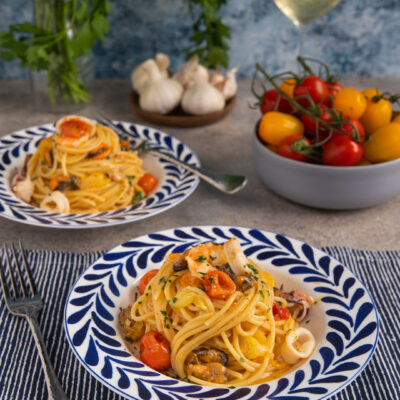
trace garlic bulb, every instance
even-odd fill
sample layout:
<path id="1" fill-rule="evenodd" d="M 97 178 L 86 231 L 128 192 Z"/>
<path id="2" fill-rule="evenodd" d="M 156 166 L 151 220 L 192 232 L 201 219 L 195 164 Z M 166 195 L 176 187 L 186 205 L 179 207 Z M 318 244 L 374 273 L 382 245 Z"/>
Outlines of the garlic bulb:
<path id="1" fill-rule="evenodd" d="M 164 78 L 168 78 L 169 76 L 168 67 L 169 69 L 170 64 L 170 60 L 168 56 L 163 53 L 157 53 L 155 57 L 155 60 L 158 67 L 161 73 L 161 74 Z"/>
<path id="2" fill-rule="evenodd" d="M 211 78 L 211 82 L 217 89 L 221 91 L 225 99 L 226 100 L 230 99 L 236 94 L 238 86 L 237 84 L 236 75 L 238 69 L 237 67 L 230 70 L 225 77 L 219 70 L 215 71 Z"/>
<path id="3" fill-rule="evenodd" d="M 210 81 L 211 84 L 218 89 L 222 91 L 225 81 L 225 77 L 223 73 L 219 70 L 216 70 L 212 75 Z"/>
<path id="4" fill-rule="evenodd" d="M 201 78 L 197 77 L 194 82 L 184 93 L 181 104 L 183 110 L 187 113 L 195 115 L 203 115 L 219 111 L 223 109 L 225 105 L 223 94 L 208 82 Z"/>
<path id="5" fill-rule="evenodd" d="M 173 75 L 173 79 L 178 80 L 185 89 L 193 83 L 196 78 L 200 78 L 206 81 L 209 81 L 210 77 L 208 69 L 203 66 L 199 63 L 199 59 L 197 55 L 195 55 L 186 63 Z"/>
<path id="6" fill-rule="evenodd" d="M 227 100 L 231 98 L 236 94 L 238 86 L 236 78 L 236 73 L 238 69 L 237 67 L 228 71 L 222 92 L 223 96 Z"/>
<path id="7" fill-rule="evenodd" d="M 150 76 L 147 82 L 144 86 L 140 94 L 139 103 L 141 108 L 146 111 L 163 114 L 166 114 L 173 110 L 180 102 L 182 95 L 183 89 L 180 83 L 172 79 L 163 77 L 156 64 L 149 66 L 149 70 Z"/>
<path id="8" fill-rule="evenodd" d="M 135 91 L 140 94 L 143 88 L 150 78 L 150 71 L 149 73 L 150 68 L 154 67 L 158 68 L 155 60 L 151 59 L 148 59 L 135 68 L 132 72 L 131 76 L 131 80 L 132 86 Z"/>

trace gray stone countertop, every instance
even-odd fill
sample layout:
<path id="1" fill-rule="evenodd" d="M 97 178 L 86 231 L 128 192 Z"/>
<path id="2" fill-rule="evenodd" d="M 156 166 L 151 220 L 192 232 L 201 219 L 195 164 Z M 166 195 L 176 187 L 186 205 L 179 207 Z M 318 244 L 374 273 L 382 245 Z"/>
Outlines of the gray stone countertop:
<path id="1" fill-rule="evenodd" d="M 318 247 L 337 245 L 370 250 L 400 250 L 400 196 L 376 207 L 354 211 L 327 211 L 309 208 L 288 201 L 275 194 L 262 184 L 253 166 L 251 137 L 254 133 L 254 126 L 260 116 L 258 110 L 252 110 L 248 107 L 254 100 L 249 90 L 250 80 L 240 80 L 237 103 L 231 114 L 222 121 L 206 127 L 187 129 L 160 128 L 183 141 L 197 153 L 204 167 L 218 171 L 246 175 L 249 183 L 244 190 L 232 196 L 224 195 L 202 181 L 195 192 L 181 204 L 165 212 L 147 219 L 114 227 L 76 230 L 58 230 L 35 227 L 0 218 L 0 242 L 21 240 L 26 248 L 35 248 L 65 250 L 78 252 L 110 249 L 119 244 L 137 236 L 173 227 L 210 224 L 231 225 L 258 228 L 281 233 L 307 242 Z M 31 126 L 55 121 L 59 115 L 32 107 L 28 81 L 0 81 L 0 136 Z M 134 115 L 129 104 L 130 83 L 127 79 L 97 80 L 93 86 L 93 101 L 78 112 L 83 115 L 94 116 L 96 112 L 102 112 L 114 119 L 147 124 Z M 383 91 L 400 92 L 400 78 L 374 79 L 370 78 L 354 79 L 348 78 L 343 80 L 343 84 L 360 88 L 377 87 Z"/>

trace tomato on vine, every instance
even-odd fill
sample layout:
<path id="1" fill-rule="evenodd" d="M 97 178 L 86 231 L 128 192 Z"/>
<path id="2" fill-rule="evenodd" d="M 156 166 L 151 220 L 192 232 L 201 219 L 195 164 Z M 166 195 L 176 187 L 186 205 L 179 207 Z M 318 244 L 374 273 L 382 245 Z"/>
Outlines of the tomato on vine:
<path id="1" fill-rule="evenodd" d="M 294 91 L 294 97 L 299 104 L 304 108 L 308 108 L 311 104 L 309 97 L 311 98 L 314 104 L 323 104 L 329 102 L 329 94 L 328 89 L 325 83 L 322 79 L 317 76 L 313 75 L 308 75 L 299 83 L 295 86 Z"/>
<path id="2" fill-rule="evenodd" d="M 308 160 L 305 150 L 311 145 L 310 141 L 306 138 L 302 136 L 298 135 L 292 135 L 284 138 L 279 144 L 277 148 L 277 154 L 278 154 L 284 157 L 299 161 L 304 162 Z"/>
<path id="3" fill-rule="evenodd" d="M 342 89 L 343 89 L 343 86 L 338 82 L 325 82 L 328 89 L 329 94 L 334 98 L 338 92 Z"/>
<path id="4" fill-rule="evenodd" d="M 322 157 L 322 162 L 324 165 L 335 166 L 352 166 L 357 165 L 361 161 L 363 154 L 363 149 L 361 145 L 357 142 L 352 139 L 349 135 L 343 134 L 337 134 L 331 139 L 323 146 Z"/>
<path id="5" fill-rule="evenodd" d="M 292 107 L 288 100 L 279 94 L 278 90 L 272 89 L 265 92 L 260 108 L 262 115 L 270 111 L 277 111 L 285 113 L 289 113 L 292 111 Z M 280 96 L 279 102 L 277 101 Z"/>
<path id="6" fill-rule="evenodd" d="M 325 134 L 327 132 L 327 128 L 322 124 L 319 123 L 319 122 L 328 123 L 333 121 L 332 115 L 333 111 L 329 112 L 327 105 L 321 104 L 310 110 L 314 113 L 311 115 L 304 113 L 301 116 L 301 120 L 307 133 L 313 136 L 316 136 L 316 134 L 321 135 Z M 317 122 L 318 120 L 318 128 L 317 126 Z"/>

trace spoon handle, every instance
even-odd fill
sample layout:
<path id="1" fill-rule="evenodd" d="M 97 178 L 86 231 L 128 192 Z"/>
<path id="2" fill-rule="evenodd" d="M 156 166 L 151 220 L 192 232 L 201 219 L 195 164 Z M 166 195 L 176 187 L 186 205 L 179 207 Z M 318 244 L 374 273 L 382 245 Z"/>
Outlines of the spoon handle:
<path id="1" fill-rule="evenodd" d="M 186 169 L 195 175 L 199 177 L 217 189 L 225 193 L 232 194 L 243 188 L 247 182 L 247 178 L 243 176 L 223 174 L 200 167 L 193 166 L 182 161 L 171 155 L 149 145 L 147 141 L 143 140 L 135 149 L 139 152 L 150 152 L 161 158 L 181 167 Z M 102 114 L 98 114 L 103 122 L 113 128 L 120 136 L 125 137 L 127 135 L 132 137 L 133 135 L 128 131 L 123 130 L 109 118 Z M 133 138 L 137 141 L 137 136 Z"/>
<path id="2" fill-rule="evenodd" d="M 157 149 L 150 147 L 148 151 L 155 154 L 159 157 L 186 169 L 195 175 L 199 177 L 214 187 L 228 194 L 232 194 L 238 191 L 246 185 L 247 181 L 246 177 L 238 175 L 232 175 L 224 174 L 198 167 L 185 163 L 171 155 L 163 152 Z"/>

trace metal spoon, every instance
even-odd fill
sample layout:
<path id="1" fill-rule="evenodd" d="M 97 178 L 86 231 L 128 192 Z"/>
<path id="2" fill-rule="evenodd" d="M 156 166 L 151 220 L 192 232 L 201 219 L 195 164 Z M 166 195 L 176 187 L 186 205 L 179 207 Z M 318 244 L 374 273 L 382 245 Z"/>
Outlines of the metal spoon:
<path id="1" fill-rule="evenodd" d="M 153 147 L 144 139 L 139 145 L 134 148 L 140 154 L 146 152 L 150 152 L 161 158 L 188 170 L 222 192 L 229 194 L 235 193 L 243 188 L 247 182 L 247 178 L 243 176 L 223 174 L 200 167 L 197 167 L 186 163 L 178 159 L 173 156 Z M 99 113 L 99 119 L 103 120 L 102 122 L 116 130 L 119 135 L 123 137 L 128 135 L 137 140 L 131 133 L 123 130 L 119 127 L 109 118 Z"/>

